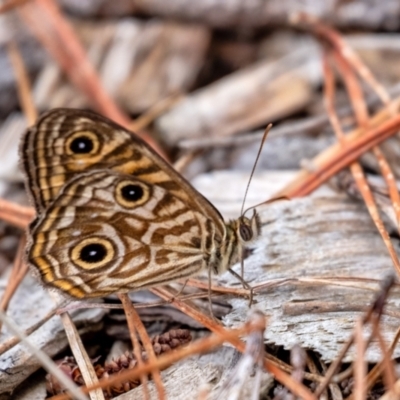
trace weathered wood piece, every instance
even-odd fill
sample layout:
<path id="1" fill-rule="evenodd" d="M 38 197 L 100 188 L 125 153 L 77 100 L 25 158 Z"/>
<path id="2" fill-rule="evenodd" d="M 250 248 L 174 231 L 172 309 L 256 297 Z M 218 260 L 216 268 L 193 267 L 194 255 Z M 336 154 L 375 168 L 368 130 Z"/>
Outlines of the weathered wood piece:
<path id="1" fill-rule="evenodd" d="M 196 2 L 189 0 L 172 0 L 165 2 L 154 0 L 138 0 L 134 2 L 127 0 L 119 0 L 111 2 L 104 0 L 93 2 L 74 0 L 62 0 L 63 7 L 71 12 L 87 16 L 111 16 L 116 15 L 121 16 L 136 12 L 159 17 L 199 21 L 214 27 L 225 27 L 236 28 L 268 26 L 280 27 L 288 23 L 288 17 L 297 12 L 305 12 L 317 16 L 329 23 L 342 27 L 359 27 L 373 29 L 385 29 L 396 30 L 400 25 L 400 6 L 396 1 L 386 0 L 375 0 L 367 2 L 360 0 L 352 0 L 344 2 L 337 0 L 327 2 L 313 1 L 301 2 L 290 0 L 254 0 L 250 1 L 224 0 L 212 0 Z"/>
<path id="2" fill-rule="evenodd" d="M 166 392 L 167 398 L 178 400 L 195 399 L 201 389 L 206 389 L 210 395 L 208 398 L 215 400 L 221 385 L 225 382 L 232 370 L 240 359 L 241 355 L 234 349 L 230 347 L 223 347 L 212 353 L 203 355 L 195 356 L 174 365 L 161 373 Z M 139 400 L 143 398 L 143 392 L 141 386 L 116 398 L 116 400 Z M 245 385 L 243 389 L 243 393 L 251 393 L 252 386 L 254 382 L 254 377 L 248 376 Z M 272 376 L 266 373 L 262 373 L 262 387 L 266 387 L 273 382 Z M 157 392 L 152 381 L 149 386 L 150 396 L 151 400 L 158 400 Z M 245 395 L 244 399 L 251 398 Z"/>
<path id="3" fill-rule="evenodd" d="M 255 297 L 254 306 L 270 316 L 265 335 L 265 341 L 289 349 L 296 343 L 319 352 L 323 360 L 330 362 L 336 357 L 344 342 L 350 337 L 356 321 L 373 301 L 379 289 L 380 281 L 394 271 L 390 257 L 363 203 L 353 200 L 329 190 L 322 188 L 311 197 L 273 203 L 259 210 L 263 227 L 262 236 L 254 246 L 253 254 L 245 260 L 245 279 L 251 286 L 264 285 Z M 227 217 L 238 216 L 242 195 L 247 179 L 244 175 L 225 172 L 212 174 L 212 178 L 203 176 L 195 180 L 196 185 Z M 282 185 L 289 175 L 276 172 L 257 175 L 253 182 L 247 204 L 252 205 L 266 199 Z M 381 329 L 388 346 L 398 328 L 400 320 L 400 289 L 397 285 L 391 292 L 382 321 Z M 228 300 L 233 307 L 231 312 L 223 318 L 224 323 L 231 327 L 241 324 L 246 318 L 248 311 L 247 299 Z M 367 352 L 366 361 L 377 361 L 382 356 L 375 341 Z M 240 286 L 236 279 L 226 274 L 217 279 L 219 284 Z M 392 239 L 396 250 L 400 245 L 399 239 Z M 354 350 L 346 359 L 351 360 L 354 356 Z M 396 357 L 400 355 L 399 345 L 395 352 Z M 240 273 L 240 267 L 236 265 L 235 270 Z"/>
<path id="4" fill-rule="evenodd" d="M 20 385 L 12 396 L 12 400 L 44 400 L 47 398 L 46 383 L 44 374 L 39 372 L 31 376 L 25 381 Z M 9 397 L 4 397 L 5 400 L 9 400 Z M 4 400 L 1 397 L 0 396 L 0 400 Z M 3 396 L 9 396 L 8 394 Z"/>

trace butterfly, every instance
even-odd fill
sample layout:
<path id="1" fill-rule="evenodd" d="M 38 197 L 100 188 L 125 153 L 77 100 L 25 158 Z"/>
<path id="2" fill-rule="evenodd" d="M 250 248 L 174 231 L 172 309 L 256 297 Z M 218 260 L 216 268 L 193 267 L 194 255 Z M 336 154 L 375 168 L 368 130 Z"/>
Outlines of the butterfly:
<path id="1" fill-rule="evenodd" d="M 238 219 L 225 222 L 218 210 L 184 178 L 139 137 L 108 119 L 92 112 L 72 109 L 53 109 L 40 117 L 34 126 L 27 130 L 21 141 L 20 148 L 21 163 L 25 173 L 27 191 L 38 215 L 28 228 L 27 261 L 39 275 L 45 285 L 59 290 L 72 298 L 81 299 L 97 297 L 155 286 L 196 275 L 203 271 L 218 274 L 228 270 L 240 257 L 241 249 L 261 235 L 259 215 L 254 211 L 251 219 L 242 215 Z"/>

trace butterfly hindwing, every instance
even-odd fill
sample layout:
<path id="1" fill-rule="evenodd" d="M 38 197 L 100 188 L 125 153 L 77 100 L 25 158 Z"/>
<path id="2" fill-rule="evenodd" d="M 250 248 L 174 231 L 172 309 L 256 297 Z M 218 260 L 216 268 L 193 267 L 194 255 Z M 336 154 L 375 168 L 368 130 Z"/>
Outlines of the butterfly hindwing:
<path id="1" fill-rule="evenodd" d="M 159 284 L 195 274 L 206 267 L 208 262 L 206 255 L 211 252 L 207 245 L 212 242 L 212 232 L 208 232 L 211 221 L 201 214 L 189 208 L 183 201 L 161 187 L 157 185 L 146 183 L 132 176 L 109 170 L 95 170 L 89 173 L 80 174 L 64 185 L 45 213 L 38 219 L 31 233 L 33 238 L 28 246 L 28 258 L 40 273 L 43 282 L 77 298 L 97 297 L 116 292 L 126 291 Z"/>

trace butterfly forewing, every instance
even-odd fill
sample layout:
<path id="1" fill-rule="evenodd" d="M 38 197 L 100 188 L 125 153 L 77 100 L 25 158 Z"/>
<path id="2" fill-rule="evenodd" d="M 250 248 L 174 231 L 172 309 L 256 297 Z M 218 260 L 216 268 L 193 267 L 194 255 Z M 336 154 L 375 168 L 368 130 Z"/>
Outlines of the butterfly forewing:
<path id="1" fill-rule="evenodd" d="M 42 212 L 58 194 L 63 185 L 78 174 L 92 170 L 108 169 L 132 175 L 148 183 L 156 184 L 190 204 L 190 207 L 208 215 L 213 220 L 219 235 L 223 236 L 224 232 L 223 219 L 217 210 L 180 175 L 142 140 L 137 136 L 107 119 L 89 111 L 66 109 L 54 109 L 42 115 L 36 124 L 25 135 L 21 144 L 22 163 L 28 182 L 27 187 L 38 213 Z"/>

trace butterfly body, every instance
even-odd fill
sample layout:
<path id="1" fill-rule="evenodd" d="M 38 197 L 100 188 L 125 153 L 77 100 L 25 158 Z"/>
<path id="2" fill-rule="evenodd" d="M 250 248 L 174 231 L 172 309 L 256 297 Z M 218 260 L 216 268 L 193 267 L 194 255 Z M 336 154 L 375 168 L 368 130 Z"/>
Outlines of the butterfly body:
<path id="1" fill-rule="evenodd" d="M 27 261 L 38 271 L 43 282 L 74 298 L 100 297 L 109 294 L 154 286 L 195 275 L 205 270 L 220 274 L 238 260 L 241 246 L 253 240 L 259 235 L 260 227 L 257 213 L 250 220 L 244 217 L 225 223 L 219 212 L 181 176 L 139 138 L 108 120 L 91 112 L 66 109 L 57 109 L 44 114 L 33 128 L 26 133 L 21 144 L 22 163 L 27 177 L 27 189 L 38 213 L 30 228 L 30 239 L 27 249 Z"/>

